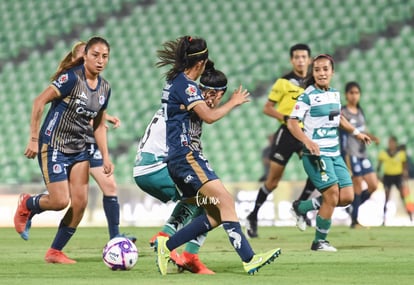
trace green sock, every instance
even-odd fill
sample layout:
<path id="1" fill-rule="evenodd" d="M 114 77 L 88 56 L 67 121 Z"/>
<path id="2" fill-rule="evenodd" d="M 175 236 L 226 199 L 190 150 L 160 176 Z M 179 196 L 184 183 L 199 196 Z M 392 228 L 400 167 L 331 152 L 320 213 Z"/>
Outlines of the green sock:
<path id="1" fill-rule="evenodd" d="M 198 244 L 196 244 L 192 242 L 187 242 L 185 247 L 185 251 L 190 253 L 193 254 L 198 254 L 200 247 L 200 245 Z"/>
<path id="2" fill-rule="evenodd" d="M 171 236 L 172 235 L 187 224 L 194 216 L 196 214 L 200 211 L 196 205 L 189 204 L 182 201 L 181 201 L 179 202 L 178 202 L 173 211 L 173 212 L 165 225 L 163 226 L 162 231 L 170 235 Z"/>
<path id="3" fill-rule="evenodd" d="M 331 219 L 325 219 L 317 215 L 316 220 L 316 226 L 315 237 L 314 241 L 316 242 L 319 240 L 326 240 L 331 224 Z"/>
<path id="4" fill-rule="evenodd" d="M 313 210 L 317 210 L 319 209 L 321 204 L 322 198 L 320 195 L 319 197 L 313 198 L 309 200 L 300 201 L 300 203 L 298 207 L 299 212 L 302 214 L 306 214 L 308 211 Z"/>

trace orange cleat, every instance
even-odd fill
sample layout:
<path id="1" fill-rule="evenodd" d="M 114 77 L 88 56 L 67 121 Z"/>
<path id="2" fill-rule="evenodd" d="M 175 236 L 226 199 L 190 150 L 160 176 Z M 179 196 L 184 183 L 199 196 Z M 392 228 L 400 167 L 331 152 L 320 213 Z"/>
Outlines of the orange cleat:
<path id="1" fill-rule="evenodd" d="M 149 240 L 150 247 L 154 248 L 155 246 L 155 242 L 158 236 L 170 237 L 169 236 L 169 235 L 163 232 L 159 232 L 153 236 L 150 240 L 150 242 Z"/>
<path id="2" fill-rule="evenodd" d="M 216 273 L 209 269 L 208 270 L 207 266 L 200 261 L 199 258 L 198 254 L 193 254 L 185 251 L 180 255 L 181 259 L 184 263 L 182 267 L 183 267 L 183 269 L 187 270 L 193 273 L 200 274 L 207 274 L 211 275 Z"/>
<path id="3" fill-rule="evenodd" d="M 51 248 L 50 247 L 45 256 L 45 259 L 46 263 L 50 263 L 67 264 L 75 264 L 76 262 L 76 261 L 69 258 L 61 251 Z"/>
<path id="4" fill-rule="evenodd" d="M 23 193 L 19 195 L 18 203 L 14 218 L 14 224 L 16 231 L 20 234 L 24 232 L 26 227 L 26 224 L 29 218 L 31 211 L 27 208 L 26 204 L 27 200 L 31 197 L 31 195 Z"/>

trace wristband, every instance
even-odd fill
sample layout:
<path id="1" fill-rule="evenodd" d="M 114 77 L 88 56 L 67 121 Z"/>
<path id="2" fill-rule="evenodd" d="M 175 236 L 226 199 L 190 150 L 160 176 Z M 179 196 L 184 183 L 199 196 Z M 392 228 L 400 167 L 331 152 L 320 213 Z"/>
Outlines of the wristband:
<path id="1" fill-rule="evenodd" d="M 287 122 L 290 117 L 288 115 L 284 115 L 283 118 L 283 120 L 286 124 Z"/>
<path id="2" fill-rule="evenodd" d="M 31 137 L 31 141 L 34 142 L 38 142 L 38 138 L 34 137 Z"/>
<path id="3" fill-rule="evenodd" d="M 356 128 L 355 128 L 352 133 L 352 135 L 356 136 L 360 134 L 361 132 Z"/>

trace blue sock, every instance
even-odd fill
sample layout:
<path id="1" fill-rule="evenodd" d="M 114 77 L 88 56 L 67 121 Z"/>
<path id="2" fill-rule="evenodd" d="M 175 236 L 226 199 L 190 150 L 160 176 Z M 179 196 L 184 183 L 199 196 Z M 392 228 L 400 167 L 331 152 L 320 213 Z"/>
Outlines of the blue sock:
<path id="1" fill-rule="evenodd" d="M 229 238 L 230 242 L 231 243 L 243 262 L 249 262 L 252 258 L 254 255 L 254 253 L 249 243 L 246 238 L 241 229 L 240 223 L 238 222 L 223 222 L 223 227 L 225 230 Z"/>
<path id="2" fill-rule="evenodd" d="M 63 248 L 65 246 L 76 231 L 76 228 L 67 227 L 67 226 L 63 224 L 63 221 L 61 221 L 57 233 L 53 242 L 51 246 L 51 248 L 61 251 Z"/>
<path id="3" fill-rule="evenodd" d="M 198 236 L 211 230 L 212 228 L 206 214 L 203 214 L 193 219 L 188 225 L 187 225 L 170 237 L 166 244 L 167 248 L 170 250 L 172 250 L 191 240 L 196 238 Z"/>
<path id="4" fill-rule="evenodd" d="M 361 197 L 361 201 L 360 203 L 362 204 L 367 200 L 370 198 L 371 194 L 368 190 L 363 190 L 360 195 Z"/>
<path id="5" fill-rule="evenodd" d="M 352 210 L 351 214 L 352 222 L 355 223 L 357 222 L 358 215 L 359 211 L 359 207 L 361 203 L 361 195 L 355 194 L 354 197 L 354 199 L 352 203 Z"/>
<path id="6" fill-rule="evenodd" d="M 31 213 L 32 215 L 40 213 L 44 211 L 40 208 L 40 202 L 39 202 L 41 197 L 46 194 L 37 194 L 39 195 L 31 196 L 26 202 L 26 207 L 33 213 Z"/>
<path id="7" fill-rule="evenodd" d="M 118 202 L 118 198 L 115 196 L 104 196 L 103 199 L 103 206 L 107 221 L 110 239 L 114 238 L 115 236 L 119 235 L 119 229 L 120 211 L 120 207 Z"/>

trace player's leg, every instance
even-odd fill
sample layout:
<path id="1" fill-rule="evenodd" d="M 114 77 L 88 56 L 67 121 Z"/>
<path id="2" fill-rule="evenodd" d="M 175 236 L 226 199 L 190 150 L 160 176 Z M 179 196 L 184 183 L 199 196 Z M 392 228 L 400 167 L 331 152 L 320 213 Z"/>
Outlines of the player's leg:
<path id="1" fill-rule="evenodd" d="M 48 190 L 48 194 L 40 194 L 32 196 L 30 194 L 24 193 L 19 196 L 18 206 L 14 218 L 15 229 L 20 234 L 24 233 L 27 224 L 33 215 L 40 213 L 47 210 L 53 210 L 58 211 L 64 209 L 69 204 L 70 200 L 69 188 L 67 184 L 67 173 L 66 166 L 68 164 L 64 154 L 46 145 L 44 145 L 39 152 L 38 157 L 39 165 L 43 175 L 44 181 Z"/>
<path id="2" fill-rule="evenodd" d="M 71 197 L 71 203 L 69 208 L 62 219 L 55 237 L 50 248 L 45 255 L 45 261 L 48 263 L 56 263 L 71 264 L 76 262 L 65 255 L 61 250 L 64 248 L 76 231 L 77 227 L 81 221 L 87 205 L 88 195 L 89 167 L 89 161 L 85 160 L 84 161 L 76 162 L 70 167 L 69 172 L 68 184 Z"/>
<path id="3" fill-rule="evenodd" d="M 354 191 L 354 197 L 353 201 L 350 206 L 351 225 L 350 226 L 351 228 L 355 228 L 358 224 L 358 220 L 359 207 L 361 203 L 361 195 L 362 189 L 363 177 L 361 176 L 355 176 L 355 174 L 352 178 L 353 187 Z"/>
<path id="4" fill-rule="evenodd" d="M 89 171 L 91 175 L 94 179 L 98 185 L 103 194 L 103 207 L 105 215 L 106 216 L 109 235 L 109 239 L 119 236 L 120 210 L 120 206 L 118 201 L 117 192 L 117 187 L 114 175 L 108 176 L 104 173 L 102 165 L 93 168 L 93 164 L 91 162 L 91 167 Z"/>
<path id="5" fill-rule="evenodd" d="M 383 177 L 383 184 L 385 195 L 385 199 L 383 211 L 383 225 L 387 224 L 386 223 L 386 219 L 387 205 L 389 200 L 391 189 L 394 183 L 393 180 L 393 176 L 385 175 Z"/>

